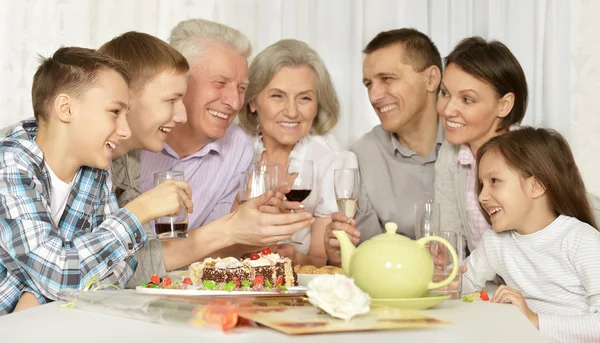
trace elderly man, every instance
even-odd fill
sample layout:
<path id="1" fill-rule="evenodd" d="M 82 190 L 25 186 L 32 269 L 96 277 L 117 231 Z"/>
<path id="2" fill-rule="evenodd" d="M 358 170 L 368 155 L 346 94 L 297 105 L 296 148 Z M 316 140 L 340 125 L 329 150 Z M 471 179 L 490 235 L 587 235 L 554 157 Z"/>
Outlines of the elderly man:
<path id="1" fill-rule="evenodd" d="M 353 242 L 357 244 L 383 232 L 383 225 L 389 221 L 398 223 L 398 233 L 414 238 L 413 217 L 414 204 L 432 198 L 434 194 L 434 167 L 438 151 L 443 141 L 443 133 L 436 108 L 438 88 L 441 81 L 441 57 L 435 45 L 425 34 L 413 29 L 404 28 L 380 33 L 364 48 L 363 79 L 371 104 L 382 123 L 355 143 L 351 148 L 358 158 L 363 187 L 360 195 L 356 217 L 356 227 L 346 224 L 347 218 L 339 213 L 334 214 L 325 234 L 325 242 L 329 264 L 336 265 L 340 264 L 339 245 L 331 230 L 343 230 L 349 233 Z"/>
<path id="2" fill-rule="evenodd" d="M 187 113 L 187 122 L 174 127 L 168 136 L 162 152 L 145 151 L 141 153 L 141 164 L 140 185 L 143 192 L 153 187 L 153 175 L 157 172 L 167 170 L 182 170 L 193 191 L 194 213 L 189 216 L 189 225 L 192 230 L 229 213 L 238 190 L 240 173 L 247 169 L 252 159 L 252 149 L 248 136 L 233 121 L 243 105 L 245 92 L 248 84 L 248 66 L 247 59 L 251 53 L 251 45 L 247 38 L 237 30 L 221 24 L 205 20 L 195 19 L 179 23 L 172 31 L 169 43 L 186 57 L 191 67 L 187 92 L 183 99 Z"/>

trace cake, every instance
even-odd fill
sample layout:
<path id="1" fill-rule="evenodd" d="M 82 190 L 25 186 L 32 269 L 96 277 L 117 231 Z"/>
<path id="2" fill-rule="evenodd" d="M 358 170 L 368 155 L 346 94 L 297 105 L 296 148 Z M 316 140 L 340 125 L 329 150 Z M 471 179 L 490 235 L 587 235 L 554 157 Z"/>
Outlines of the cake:
<path id="1" fill-rule="evenodd" d="M 262 290 L 283 289 L 297 285 L 297 276 L 293 268 L 290 258 L 283 258 L 279 255 L 272 252 L 267 248 L 258 253 L 249 254 L 248 258 L 240 260 L 234 257 L 220 258 L 207 258 L 203 261 L 193 263 L 189 268 L 189 272 L 193 285 L 199 286 L 203 286 L 209 289 L 221 289 L 232 290 L 236 289 L 245 290 Z"/>

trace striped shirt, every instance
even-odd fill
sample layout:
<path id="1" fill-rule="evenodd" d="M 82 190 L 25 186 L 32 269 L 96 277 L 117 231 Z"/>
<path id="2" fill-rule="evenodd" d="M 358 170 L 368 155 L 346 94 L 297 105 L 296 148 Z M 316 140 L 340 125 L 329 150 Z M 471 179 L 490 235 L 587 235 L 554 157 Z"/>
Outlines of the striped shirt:
<path id="1" fill-rule="evenodd" d="M 221 138 L 209 143 L 195 153 L 180 159 L 177 153 L 166 143 L 162 152 L 141 151 L 141 162 L 140 185 L 143 193 L 154 187 L 154 176 L 156 172 L 171 170 L 184 172 L 184 176 L 192 190 L 193 213 L 188 216 L 190 230 L 198 228 L 203 225 L 230 213 L 232 205 L 239 188 L 240 173 L 248 168 L 252 159 L 252 147 L 248 137 L 239 126 L 232 124 L 227 130 L 225 135 Z"/>
<path id="2" fill-rule="evenodd" d="M 477 246 L 482 236 L 487 230 L 492 228 L 490 226 L 481 212 L 475 186 L 477 178 L 477 170 L 475 158 L 468 144 L 464 144 L 460 146 L 458 157 L 458 163 L 467 168 L 466 193 L 465 191 L 466 203 L 466 215 L 468 226 L 467 228 L 470 234 L 472 243 Z"/>
<path id="3" fill-rule="evenodd" d="M 600 233 L 592 227 L 572 217 L 561 215 L 547 227 L 533 234 L 521 235 L 513 231 L 498 233 L 491 230 L 486 231 L 480 244 L 466 260 L 467 271 L 463 277 L 463 292 L 467 293 L 483 289 L 487 280 L 493 280 L 496 275 L 502 276 L 508 287 L 521 291 L 529 308 L 538 315 L 540 332 L 553 341 L 562 342 L 600 342 Z"/>
<path id="4" fill-rule="evenodd" d="M 42 149 L 33 141 L 37 132 L 36 121 L 25 121 L 14 126 L 4 139 L 0 140 L 0 315 L 12 312 L 22 291 L 29 291 L 35 295 L 40 303 L 58 299 L 57 293 L 64 288 L 82 289 L 95 277 L 99 278 L 98 284 L 113 284 L 123 288 L 137 267 L 137 260 L 132 254 L 143 247 L 147 239 L 140 222 L 127 209 L 119 209 L 115 198 L 111 191 L 111 182 L 107 171 L 88 167 L 80 168 L 73 180 L 66 207 L 57 224 L 52 218 L 51 206 L 52 192 L 49 172 L 44 162 Z"/>

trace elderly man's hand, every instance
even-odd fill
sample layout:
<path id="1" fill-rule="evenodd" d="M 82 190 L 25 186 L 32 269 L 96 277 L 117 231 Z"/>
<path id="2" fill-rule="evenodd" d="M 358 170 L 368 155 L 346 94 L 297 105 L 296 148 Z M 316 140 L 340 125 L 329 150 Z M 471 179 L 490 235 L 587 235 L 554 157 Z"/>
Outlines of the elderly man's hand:
<path id="1" fill-rule="evenodd" d="M 277 242 L 289 239 L 295 232 L 310 225 L 315 221 L 311 214 L 306 212 L 292 213 L 282 213 L 278 210 L 281 199 L 273 194 L 271 191 L 259 197 L 248 200 L 237 209 L 233 214 L 227 227 L 227 233 L 235 243 L 242 244 L 260 246 L 266 246 L 275 245 Z"/>
<path id="2" fill-rule="evenodd" d="M 340 266 L 341 264 L 340 246 L 339 242 L 332 232 L 335 230 L 345 231 L 348 235 L 351 241 L 355 246 L 359 243 L 360 237 L 360 231 L 355 227 L 356 223 L 353 219 L 348 225 L 348 218 L 341 213 L 337 212 L 331 215 L 332 221 L 326 226 L 324 238 L 324 244 L 329 265 Z"/>

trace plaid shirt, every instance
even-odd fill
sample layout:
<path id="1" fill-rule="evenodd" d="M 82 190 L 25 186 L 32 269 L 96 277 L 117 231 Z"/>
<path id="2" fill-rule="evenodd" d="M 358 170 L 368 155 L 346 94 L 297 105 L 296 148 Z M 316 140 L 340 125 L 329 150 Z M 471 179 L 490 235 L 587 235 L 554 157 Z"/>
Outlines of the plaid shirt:
<path id="1" fill-rule="evenodd" d="M 43 153 L 34 140 L 37 130 L 36 121 L 27 120 L 15 125 L 0 143 L 0 315 L 12 312 L 22 292 L 27 290 L 35 295 L 41 303 L 58 299 L 57 293 L 64 288 L 82 289 L 95 276 L 99 277 L 98 284 L 112 284 L 123 287 L 137 268 L 137 260 L 132 254 L 145 245 L 147 238 L 141 224 L 133 214 L 125 209 L 120 209 L 111 190 L 111 181 L 107 171 L 88 167 L 81 167 L 74 178 L 66 207 L 58 224 L 54 222 L 51 215 L 51 180 L 43 159 Z"/>

